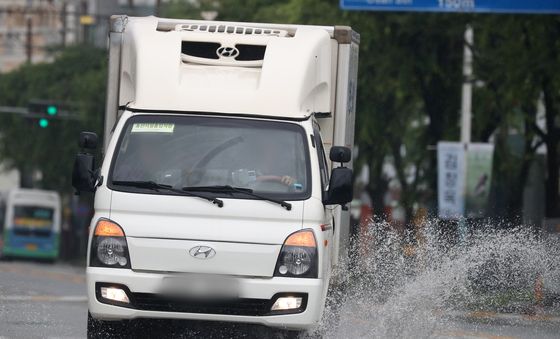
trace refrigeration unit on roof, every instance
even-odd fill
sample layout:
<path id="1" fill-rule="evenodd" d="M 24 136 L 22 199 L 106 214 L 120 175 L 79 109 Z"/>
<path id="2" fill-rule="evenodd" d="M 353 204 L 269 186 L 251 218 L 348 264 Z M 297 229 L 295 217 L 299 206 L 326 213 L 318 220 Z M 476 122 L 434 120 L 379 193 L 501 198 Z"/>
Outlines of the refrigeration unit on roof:
<path id="1" fill-rule="evenodd" d="M 213 24 L 177 24 L 174 31 L 185 34 L 181 46 L 181 58 L 184 63 L 208 65 L 251 67 L 262 67 L 266 49 L 266 46 L 271 39 L 289 37 L 288 30 L 241 26 L 237 25 Z"/>
<path id="2" fill-rule="evenodd" d="M 175 26 L 175 31 L 188 31 L 192 32 L 213 33 L 252 35 L 274 36 L 281 37 L 288 37 L 288 31 L 280 29 L 261 28 L 253 27 L 249 27 L 236 25 L 198 24 L 179 24 Z"/>
<path id="3" fill-rule="evenodd" d="M 203 112 L 226 112 L 250 114 L 265 116 L 291 116 L 301 118 L 307 117 L 314 112 L 331 112 L 332 44 L 329 31 L 319 27 L 302 26 L 282 28 L 224 23 L 182 22 L 165 25 L 166 29 L 161 28 L 156 17 L 143 18 L 129 18 L 123 34 L 121 53 L 119 103 L 135 108 Z M 222 93 L 219 100 L 214 100 L 217 92 Z"/>

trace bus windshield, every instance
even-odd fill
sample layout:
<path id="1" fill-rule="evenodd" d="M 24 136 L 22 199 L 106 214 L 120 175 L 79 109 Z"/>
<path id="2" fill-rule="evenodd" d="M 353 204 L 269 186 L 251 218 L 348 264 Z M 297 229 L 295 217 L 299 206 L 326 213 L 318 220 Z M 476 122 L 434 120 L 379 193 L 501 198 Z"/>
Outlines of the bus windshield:
<path id="1" fill-rule="evenodd" d="M 153 182 L 170 186 L 176 189 L 198 189 L 202 191 L 207 188 L 216 194 L 212 188 L 228 186 L 246 189 L 269 196 L 294 200 L 307 198 L 310 192 L 309 164 L 305 130 L 299 125 L 294 123 L 246 119 L 190 116 L 150 116 L 144 115 L 130 118 L 120 139 L 111 171 L 110 187 L 117 190 L 142 192 L 150 190 L 145 187 L 131 187 L 130 182 Z M 250 196 L 229 191 L 223 195 L 229 197 L 250 199 Z M 156 192 L 152 189 L 149 193 L 172 194 L 164 190 Z M 118 185 L 126 181 L 129 185 Z"/>
<path id="2" fill-rule="evenodd" d="M 54 209 L 46 207 L 17 205 L 13 207 L 14 209 L 13 225 L 15 230 L 51 230 L 53 226 L 53 219 Z"/>

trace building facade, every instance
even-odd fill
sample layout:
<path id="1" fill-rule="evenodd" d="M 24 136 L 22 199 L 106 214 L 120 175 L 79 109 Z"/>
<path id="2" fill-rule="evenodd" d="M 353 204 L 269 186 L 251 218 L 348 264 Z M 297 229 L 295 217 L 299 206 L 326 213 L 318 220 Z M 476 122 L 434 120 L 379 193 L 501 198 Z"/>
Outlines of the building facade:
<path id="1" fill-rule="evenodd" d="M 159 5 L 166 0 L 0 0 L 0 73 L 9 72 L 26 63 L 49 62 L 54 56 L 54 52 L 61 47 L 77 43 L 86 43 L 93 44 L 99 47 L 105 47 L 107 39 L 109 17 L 113 14 L 143 15 L 154 15 Z"/>

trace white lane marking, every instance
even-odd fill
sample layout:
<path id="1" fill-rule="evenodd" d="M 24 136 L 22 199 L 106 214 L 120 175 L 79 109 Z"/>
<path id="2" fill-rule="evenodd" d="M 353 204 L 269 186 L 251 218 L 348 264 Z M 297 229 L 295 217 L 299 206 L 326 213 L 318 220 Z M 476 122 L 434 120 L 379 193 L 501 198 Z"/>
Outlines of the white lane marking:
<path id="1" fill-rule="evenodd" d="M 36 296 L 14 295 L 9 296 L 0 296 L 0 302 L 4 301 L 9 302 L 23 302 L 27 301 L 36 302 L 87 302 L 87 296 L 75 295 L 77 296 L 56 296 L 42 295 Z"/>

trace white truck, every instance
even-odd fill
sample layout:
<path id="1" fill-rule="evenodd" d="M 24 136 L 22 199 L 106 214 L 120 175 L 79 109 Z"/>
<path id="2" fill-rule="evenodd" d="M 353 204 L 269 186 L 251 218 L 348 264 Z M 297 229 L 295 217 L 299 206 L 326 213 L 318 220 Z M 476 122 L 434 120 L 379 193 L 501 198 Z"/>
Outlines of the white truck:
<path id="1" fill-rule="evenodd" d="M 123 320 L 146 318 L 186 319 L 252 323 L 290 330 L 306 330 L 316 325 L 321 319 L 333 266 L 345 255 L 349 237 L 349 214 L 345 206 L 352 198 L 352 177 L 350 149 L 353 145 L 359 35 L 346 26 L 312 26 L 166 19 L 154 17 L 111 17 L 108 84 L 103 164 L 96 170 L 93 156 L 86 151 L 97 146 L 97 135 L 84 131 L 80 137 L 81 152 L 76 157 L 72 183 L 77 191 L 95 191 L 95 213 L 91 223 L 87 259 L 88 335 L 123 330 Z"/>

